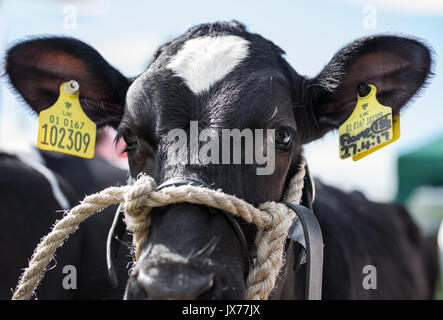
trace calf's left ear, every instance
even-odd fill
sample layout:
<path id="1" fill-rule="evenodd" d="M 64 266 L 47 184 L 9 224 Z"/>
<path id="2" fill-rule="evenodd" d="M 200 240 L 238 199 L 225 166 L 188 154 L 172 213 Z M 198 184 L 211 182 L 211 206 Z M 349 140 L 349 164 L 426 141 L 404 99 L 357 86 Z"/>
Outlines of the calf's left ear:
<path id="1" fill-rule="evenodd" d="M 431 73 L 432 59 L 430 50 L 422 43 L 414 39 L 392 36 L 372 36 L 354 41 L 339 51 L 316 77 L 305 81 L 303 99 L 304 108 L 295 108 L 300 110 L 295 110 L 295 117 L 304 120 L 297 123 L 302 136 L 302 141 L 306 143 L 321 137 L 329 131 L 337 128 L 350 116 L 357 102 L 357 86 L 361 83 L 375 84 L 377 91 L 377 98 L 381 104 L 388 106 L 393 109 L 393 114 L 397 114 L 425 83 Z"/>
<path id="2" fill-rule="evenodd" d="M 80 84 L 80 103 L 86 114 L 99 126 L 110 125 L 116 127 L 119 123 L 124 111 L 125 97 L 130 81 L 111 65 L 93 48 L 87 44 L 74 38 L 62 37 L 39 37 L 16 44 L 6 52 L 5 69 L 12 85 L 33 110 L 37 113 L 53 105 L 59 96 L 59 87 L 64 81 L 75 80 Z"/>

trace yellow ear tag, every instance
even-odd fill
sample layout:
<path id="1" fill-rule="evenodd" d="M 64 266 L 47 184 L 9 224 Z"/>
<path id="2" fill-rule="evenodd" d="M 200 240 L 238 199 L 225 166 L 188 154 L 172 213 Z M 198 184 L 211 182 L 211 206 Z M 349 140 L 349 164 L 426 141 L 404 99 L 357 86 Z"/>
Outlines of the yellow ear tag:
<path id="1" fill-rule="evenodd" d="M 399 139 L 400 135 L 400 115 L 393 116 L 391 108 L 380 104 L 376 98 L 377 89 L 373 84 L 368 84 L 371 90 L 367 95 L 363 97 L 358 94 L 358 100 L 355 108 L 350 116 L 339 128 L 339 154 L 341 159 L 345 159 L 352 156 L 354 161 L 356 161 L 381 148 Z"/>
<path id="2" fill-rule="evenodd" d="M 86 158 L 92 158 L 95 152 L 96 130 L 96 124 L 86 116 L 79 102 L 79 86 L 77 82 L 71 80 L 60 85 L 59 96 L 54 105 L 44 110 L 39 113 L 39 122 L 37 146 L 42 149 L 60 152 Z"/>

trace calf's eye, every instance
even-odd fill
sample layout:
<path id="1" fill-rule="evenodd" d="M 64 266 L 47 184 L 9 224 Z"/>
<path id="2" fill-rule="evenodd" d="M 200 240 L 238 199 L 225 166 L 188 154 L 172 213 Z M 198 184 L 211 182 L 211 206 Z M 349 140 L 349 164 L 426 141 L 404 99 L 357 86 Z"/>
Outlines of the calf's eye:
<path id="1" fill-rule="evenodd" d="M 126 150 L 124 151 L 129 152 L 134 151 L 137 147 L 138 141 L 136 136 L 131 129 L 127 129 L 123 132 L 122 136 L 126 144 Z"/>
<path id="2" fill-rule="evenodd" d="M 275 130 L 275 137 L 274 142 L 275 140 L 276 147 L 284 148 L 285 149 L 289 148 L 292 142 L 292 135 L 288 128 L 279 128 Z"/>

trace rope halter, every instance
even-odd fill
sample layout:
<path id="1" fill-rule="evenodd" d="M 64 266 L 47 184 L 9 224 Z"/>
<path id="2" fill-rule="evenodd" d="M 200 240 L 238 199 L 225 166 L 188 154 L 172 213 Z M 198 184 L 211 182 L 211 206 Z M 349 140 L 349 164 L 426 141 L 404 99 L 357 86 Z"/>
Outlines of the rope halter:
<path id="1" fill-rule="evenodd" d="M 67 212 L 63 218 L 54 225 L 50 233 L 44 237 L 35 250 L 28 267 L 22 275 L 12 298 L 14 300 L 23 300 L 30 299 L 36 287 L 43 276 L 44 270 L 52 259 L 56 249 L 61 245 L 66 238 L 76 230 L 80 223 L 95 213 L 111 205 L 123 203 L 123 207 L 127 229 L 134 234 L 133 241 L 135 248 L 135 260 L 138 260 L 144 247 L 151 224 L 150 212 L 152 208 L 185 202 L 189 203 L 209 206 L 229 213 L 257 226 L 258 230 L 255 241 L 257 254 L 254 264 L 248 275 L 246 283 L 246 299 L 267 299 L 275 285 L 283 260 L 284 247 L 288 232 L 296 216 L 292 210 L 282 203 L 266 202 L 256 208 L 250 204 L 234 196 L 215 190 L 190 185 L 172 186 L 159 190 L 153 178 L 143 174 L 136 180 L 134 184 L 120 187 L 110 187 L 98 193 L 85 197 L 81 203 Z M 283 198 L 286 202 L 298 204 L 301 200 L 306 170 L 306 162 L 303 156 L 298 172 L 291 180 Z"/>

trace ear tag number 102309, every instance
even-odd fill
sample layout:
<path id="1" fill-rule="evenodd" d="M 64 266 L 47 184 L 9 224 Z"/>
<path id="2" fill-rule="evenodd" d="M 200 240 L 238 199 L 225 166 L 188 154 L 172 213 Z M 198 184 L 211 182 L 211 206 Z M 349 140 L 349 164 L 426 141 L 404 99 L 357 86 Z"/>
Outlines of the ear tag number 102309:
<path id="1" fill-rule="evenodd" d="M 345 159 L 351 157 L 356 161 L 385 146 L 397 140 L 400 136 L 400 115 L 392 115 L 392 108 L 380 104 L 376 97 L 377 90 L 375 86 L 371 84 L 362 84 L 361 90 L 359 90 L 358 98 L 356 106 L 350 117 L 339 127 L 339 154 L 341 159 Z"/>
<path id="2" fill-rule="evenodd" d="M 44 110 L 39 113 L 39 122 L 37 146 L 42 149 L 60 152 L 86 158 L 91 158 L 94 156 L 96 135 L 96 124 L 86 116 L 79 102 L 79 86 L 77 82 L 72 81 L 62 83 L 59 88 L 59 96 L 54 105 Z"/>

